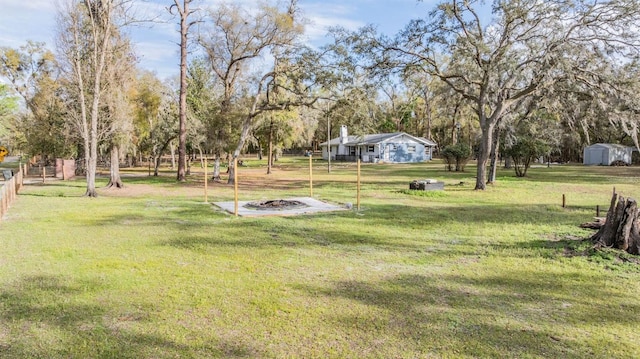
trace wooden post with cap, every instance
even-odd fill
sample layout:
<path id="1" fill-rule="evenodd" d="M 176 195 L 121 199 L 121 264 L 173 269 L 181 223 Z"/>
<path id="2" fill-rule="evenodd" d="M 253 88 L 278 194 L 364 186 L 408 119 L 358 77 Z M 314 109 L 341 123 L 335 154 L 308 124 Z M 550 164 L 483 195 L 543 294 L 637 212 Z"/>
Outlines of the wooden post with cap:
<path id="1" fill-rule="evenodd" d="M 312 155 L 313 154 L 309 153 L 309 185 L 310 197 L 313 197 L 313 178 L 312 159 Z"/>
<path id="2" fill-rule="evenodd" d="M 208 175 L 207 168 L 208 164 L 207 163 L 207 159 L 205 155 L 204 162 L 204 202 L 207 203 L 208 201 Z"/>
<path id="3" fill-rule="evenodd" d="M 361 163 L 359 158 L 357 161 L 357 199 L 356 203 L 357 203 L 356 207 L 359 212 L 360 209 L 360 203 L 361 183 Z"/>
<path id="4" fill-rule="evenodd" d="M 235 157 L 233 162 L 234 166 L 234 176 L 235 174 L 234 183 L 234 215 L 238 217 L 238 184 L 239 174 L 238 165 L 237 167 L 238 162 L 237 157 Z"/>

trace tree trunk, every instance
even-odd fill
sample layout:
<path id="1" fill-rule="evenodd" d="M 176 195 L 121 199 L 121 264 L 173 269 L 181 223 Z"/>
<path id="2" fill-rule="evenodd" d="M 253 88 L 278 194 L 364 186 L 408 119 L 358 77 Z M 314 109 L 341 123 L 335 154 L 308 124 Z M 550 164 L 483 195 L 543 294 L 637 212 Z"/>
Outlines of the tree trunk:
<path id="1" fill-rule="evenodd" d="M 175 145 L 173 141 L 171 141 L 170 144 L 171 162 L 171 168 L 173 171 L 176 167 L 176 158 L 175 153 L 176 155 L 176 150 Z"/>
<path id="2" fill-rule="evenodd" d="M 425 108 L 425 116 L 427 121 L 425 135 L 424 133 L 426 139 L 432 140 L 432 112 L 430 102 L 426 93 L 424 94 Z"/>
<path id="3" fill-rule="evenodd" d="M 262 139 L 253 134 L 253 136 L 256 141 L 258 148 L 257 156 L 258 160 L 262 160 L 263 158 L 263 152 Z"/>
<path id="4" fill-rule="evenodd" d="M 494 184 L 496 180 L 497 171 L 499 158 L 499 149 L 500 131 L 500 127 L 496 125 L 495 132 L 493 135 L 492 147 L 491 148 L 490 169 L 487 184 Z"/>
<path id="5" fill-rule="evenodd" d="M 507 156 L 505 159 L 505 164 L 504 168 L 507 169 L 511 169 L 512 167 L 512 160 L 511 156 Z"/>
<path id="6" fill-rule="evenodd" d="M 199 157 L 201 168 L 204 168 L 204 155 L 202 149 L 203 148 L 199 145 L 197 145 L 197 149 L 199 154 Z"/>
<path id="7" fill-rule="evenodd" d="M 86 181 L 87 187 L 84 196 L 91 197 L 98 197 L 95 185 L 96 175 L 97 161 L 95 157 L 91 158 L 90 155 L 86 162 Z"/>
<path id="8" fill-rule="evenodd" d="M 120 170 L 119 163 L 119 148 L 117 145 L 113 145 L 111 149 L 110 172 L 110 180 L 106 188 L 113 188 L 111 187 L 120 188 L 125 188 L 121 178 L 119 168 Z"/>
<path id="9" fill-rule="evenodd" d="M 153 152 L 154 172 L 154 176 L 158 176 L 161 163 L 162 154 L 167 150 L 167 148 L 172 142 L 175 138 L 175 136 L 172 136 L 165 142 L 159 150 L 154 149 Z"/>
<path id="10" fill-rule="evenodd" d="M 250 131 L 252 126 L 252 121 L 255 116 L 248 115 L 243 122 L 242 131 L 241 129 L 240 138 L 237 146 L 234 151 L 232 156 L 229 161 L 228 171 L 227 171 L 229 175 L 227 183 L 230 184 L 235 184 L 235 175 L 236 171 L 233 165 L 233 159 L 239 159 L 240 155 Z M 260 96 L 256 96 L 256 104 L 259 97 Z M 254 104 L 254 113 L 255 111 L 255 102 Z"/>
<path id="11" fill-rule="evenodd" d="M 186 128 L 187 112 L 187 51 L 188 31 L 189 27 L 188 18 L 190 12 L 188 8 L 190 1 L 186 0 L 183 3 L 180 22 L 180 32 L 181 36 L 180 47 L 180 82 L 179 105 L 179 134 L 178 157 L 178 163 L 177 180 L 182 182 L 186 181 L 186 145 L 187 133 Z M 177 6 L 178 4 L 177 0 L 174 2 Z"/>
<path id="12" fill-rule="evenodd" d="M 153 160 L 154 172 L 153 176 L 156 177 L 159 175 L 159 168 L 161 164 L 161 155 L 159 154 L 152 156 Z"/>
<path id="13" fill-rule="evenodd" d="M 456 120 L 454 115 L 454 119 L 452 121 L 452 129 L 451 131 L 452 145 L 456 145 L 457 144 L 456 131 Z"/>
<path id="14" fill-rule="evenodd" d="M 457 143 L 456 132 L 457 128 L 456 124 L 458 119 L 458 114 L 460 109 L 461 103 L 459 100 L 455 107 L 452 122 L 452 128 L 451 133 L 452 141 L 452 145 L 456 145 Z"/>
<path id="15" fill-rule="evenodd" d="M 228 179 L 227 183 L 230 184 L 235 184 L 235 169 L 233 161 L 229 161 L 228 168 L 227 172 L 229 176 Z"/>
<path id="16" fill-rule="evenodd" d="M 273 164 L 273 118 L 272 116 L 269 129 L 268 140 L 268 157 L 267 170 L 267 174 L 271 174 L 271 172 Z"/>
<path id="17" fill-rule="evenodd" d="M 619 196 L 614 192 L 612 196 L 611 203 L 606 219 L 605 223 L 596 234 L 591 237 L 591 241 L 598 247 L 610 247 L 622 250 L 635 255 L 640 254 L 640 222 L 637 202 L 631 198 L 626 198 Z"/>
<path id="18" fill-rule="evenodd" d="M 493 129 L 494 129 L 494 125 L 489 122 L 489 119 L 485 119 L 484 126 L 481 126 L 482 130 L 482 139 L 481 144 L 478 155 L 477 162 L 477 173 L 475 190 L 486 190 L 487 168 L 487 163 L 489 159 L 489 155 L 491 150 Z"/>
<path id="19" fill-rule="evenodd" d="M 220 157 L 221 157 L 219 152 L 217 152 L 215 156 L 214 166 L 212 178 L 215 182 L 219 182 L 221 181 L 220 172 Z"/>
<path id="20" fill-rule="evenodd" d="M 91 117 L 91 126 L 89 138 L 89 153 L 88 157 L 86 181 L 87 183 L 86 191 L 84 195 L 88 197 L 98 197 L 95 184 L 97 168 L 97 132 L 98 110 L 98 101 L 94 99 L 94 102 Z"/>

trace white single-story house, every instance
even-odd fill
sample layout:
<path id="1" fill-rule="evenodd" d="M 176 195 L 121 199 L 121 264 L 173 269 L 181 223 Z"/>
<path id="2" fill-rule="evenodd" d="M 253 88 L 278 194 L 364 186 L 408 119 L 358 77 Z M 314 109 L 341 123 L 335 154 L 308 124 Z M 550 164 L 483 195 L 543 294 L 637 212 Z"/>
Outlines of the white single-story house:
<path id="1" fill-rule="evenodd" d="M 615 161 L 622 161 L 628 164 L 632 164 L 632 157 L 633 147 L 628 147 L 623 145 L 615 144 L 598 143 L 585 147 L 583 154 L 583 165 L 610 165 Z"/>
<path id="2" fill-rule="evenodd" d="M 396 163 L 419 162 L 431 160 L 436 144 L 428 139 L 413 136 L 403 132 L 377 134 L 373 134 L 360 136 L 349 136 L 347 130 L 347 126 L 341 126 L 340 133 L 340 137 L 332 139 L 329 143 L 325 142 L 320 144 L 322 148 L 322 156 L 326 161 L 329 157 L 329 148 L 332 160 L 343 161 L 351 161 L 355 162 L 359 157 L 362 162 L 385 162 Z"/>

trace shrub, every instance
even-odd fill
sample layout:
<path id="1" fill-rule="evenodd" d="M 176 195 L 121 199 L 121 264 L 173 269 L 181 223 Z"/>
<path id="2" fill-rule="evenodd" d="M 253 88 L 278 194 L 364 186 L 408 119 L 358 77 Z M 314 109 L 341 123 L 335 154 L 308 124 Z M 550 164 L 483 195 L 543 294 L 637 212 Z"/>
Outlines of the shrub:
<path id="1" fill-rule="evenodd" d="M 462 143 L 458 143 L 458 144 L 447 146 L 441 151 L 441 155 L 448 171 L 453 171 L 454 166 L 455 164 L 455 171 L 463 171 L 470 158 L 471 152 L 470 147 Z"/>
<path id="2" fill-rule="evenodd" d="M 513 160 L 515 172 L 517 177 L 525 177 L 528 169 L 532 161 L 539 156 L 543 155 L 549 151 L 549 145 L 542 141 L 529 137 L 524 137 L 520 139 L 510 147 L 505 150 L 505 154 L 511 157 Z"/>

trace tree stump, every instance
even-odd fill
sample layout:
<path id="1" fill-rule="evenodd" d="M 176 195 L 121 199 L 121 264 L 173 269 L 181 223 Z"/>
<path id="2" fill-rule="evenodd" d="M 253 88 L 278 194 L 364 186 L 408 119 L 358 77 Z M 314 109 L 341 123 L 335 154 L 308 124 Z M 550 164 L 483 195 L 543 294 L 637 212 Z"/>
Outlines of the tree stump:
<path id="1" fill-rule="evenodd" d="M 635 255 L 640 254 L 640 219 L 638 218 L 640 214 L 637 203 L 634 199 L 619 196 L 614 192 L 611 201 L 610 207 L 607 213 L 606 221 L 599 231 L 591 237 L 591 241 L 599 247 L 607 247 L 619 249 Z"/>

